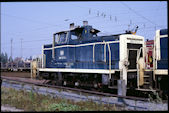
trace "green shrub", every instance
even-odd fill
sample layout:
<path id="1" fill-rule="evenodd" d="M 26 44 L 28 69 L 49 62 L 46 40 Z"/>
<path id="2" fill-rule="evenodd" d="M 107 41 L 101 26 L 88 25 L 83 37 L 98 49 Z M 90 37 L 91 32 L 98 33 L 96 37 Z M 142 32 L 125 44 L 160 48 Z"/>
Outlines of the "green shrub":
<path id="1" fill-rule="evenodd" d="M 33 91 L 28 92 L 25 90 L 17 90 L 10 88 L 1 87 L 1 104 L 3 105 L 7 104 L 11 106 L 15 107 L 19 109 L 22 109 L 26 111 L 105 111 L 113 111 L 118 109 L 116 107 L 112 105 L 108 105 L 101 103 L 96 103 L 89 99 L 88 101 L 83 101 L 75 102 L 75 101 L 63 98 L 56 97 L 52 97 L 49 95 L 43 95 Z"/>
<path id="2" fill-rule="evenodd" d="M 79 111 L 79 106 L 65 103 L 57 103 L 59 104 L 54 103 L 54 104 L 49 105 L 49 111 Z"/>

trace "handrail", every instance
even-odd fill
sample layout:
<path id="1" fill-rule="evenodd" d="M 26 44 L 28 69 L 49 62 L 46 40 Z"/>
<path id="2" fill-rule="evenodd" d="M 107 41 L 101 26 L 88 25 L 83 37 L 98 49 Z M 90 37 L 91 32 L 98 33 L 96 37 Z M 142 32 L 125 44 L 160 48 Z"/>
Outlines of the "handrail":
<path id="1" fill-rule="evenodd" d="M 42 63 L 43 65 L 43 67 L 42 68 L 46 67 L 46 56 L 47 55 L 43 54 L 44 58 Z"/>
<path id="2" fill-rule="evenodd" d="M 109 79 L 111 79 L 111 51 L 109 43 L 108 44 L 109 56 Z"/>
<path id="3" fill-rule="evenodd" d="M 95 62 L 95 44 L 93 44 L 93 62 Z"/>
<path id="4" fill-rule="evenodd" d="M 106 42 L 104 40 L 105 45 L 104 43 L 104 62 L 106 62 Z"/>
<path id="5" fill-rule="evenodd" d="M 146 60 L 144 58 L 143 47 L 140 47 L 139 52 L 137 56 L 137 62 L 136 60 L 137 64 L 137 86 L 139 90 L 139 88 L 140 80 L 139 82 L 140 78 L 140 74 L 139 71 L 140 73 L 140 68 L 138 64 L 138 61 L 140 57 L 141 51 L 142 49 L 143 60 Z M 146 64 L 143 64 L 143 69 L 145 65 Z M 144 62 L 143 61 L 143 63 L 144 63 Z"/>

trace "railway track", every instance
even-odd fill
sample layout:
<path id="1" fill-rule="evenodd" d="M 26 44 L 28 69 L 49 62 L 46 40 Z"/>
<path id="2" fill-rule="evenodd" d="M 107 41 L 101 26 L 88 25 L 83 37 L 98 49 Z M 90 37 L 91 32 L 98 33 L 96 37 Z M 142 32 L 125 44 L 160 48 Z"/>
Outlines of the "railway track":
<path id="1" fill-rule="evenodd" d="M 56 86 L 47 84 L 44 84 L 48 81 L 42 80 L 36 80 L 27 78 L 9 77 L 1 76 L 2 80 L 2 86 L 15 88 L 18 89 L 25 89 L 29 91 L 32 90 L 32 86 L 33 88 L 33 90 L 39 93 L 46 94 L 48 94 L 52 96 L 57 96 L 75 100 L 77 101 L 81 100 L 86 101 L 86 100 L 90 100 L 101 103 L 110 104 L 116 104 L 117 106 L 125 108 L 125 110 L 168 110 L 168 104 L 166 103 L 158 104 L 150 102 L 149 101 L 149 100 L 145 98 L 141 98 L 128 96 L 121 96 L 113 94 L 99 92 L 86 90 L 82 89 L 72 88 L 60 86 Z"/>
<path id="2" fill-rule="evenodd" d="M 14 77 L 27 78 L 31 78 L 31 73 L 29 72 L 1 72 L 1 76 Z"/>

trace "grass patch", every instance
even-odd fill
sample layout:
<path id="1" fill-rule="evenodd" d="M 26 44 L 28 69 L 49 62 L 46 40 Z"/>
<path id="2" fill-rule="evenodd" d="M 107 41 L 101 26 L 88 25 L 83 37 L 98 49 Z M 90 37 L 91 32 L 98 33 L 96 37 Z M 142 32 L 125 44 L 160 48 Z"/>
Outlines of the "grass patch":
<path id="1" fill-rule="evenodd" d="M 26 92 L 28 91 L 20 90 L 20 91 L 10 88 L 1 87 L 1 104 L 4 105 L 8 104 L 9 105 L 15 107 L 19 109 L 22 109 L 26 111 L 113 111 L 118 110 L 115 105 L 108 105 L 96 103 L 90 100 L 90 101 L 83 102 L 85 101 L 75 102 L 72 100 L 59 98 L 55 97 L 55 98 L 48 95 L 46 96 L 41 94 L 35 93 L 32 92 L 34 91 Z"/>

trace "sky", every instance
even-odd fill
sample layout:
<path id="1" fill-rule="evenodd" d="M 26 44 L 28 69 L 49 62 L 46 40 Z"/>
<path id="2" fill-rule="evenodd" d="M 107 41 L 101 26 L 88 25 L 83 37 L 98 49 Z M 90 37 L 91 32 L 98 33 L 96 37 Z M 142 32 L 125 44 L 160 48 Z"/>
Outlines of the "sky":
<path id="1" fill-rule="evenodd" d="M 75 1 L 69 2 L 65 2 L 1 2 L 1 52 L 6 52 L 11 57 L 11 39 L 12 41 L 12 58 L 19 57 L 28 58 L 31 56 L 39 56 L 42 52 L 42 45 L 52 43 L 52 37 L 54 33 L 65 30 L 69 30 L 69 23 L 75 23 L 75 26 L 82 26 L 84 21 L 88 21 L 88 24 L 97 29 L 101 31 L 98 35 L 106 35 L 122 33 L 126 30 L 130 30 L 135 29 L 136 26 L 139 26 L 138 30 L 136 34 L 145 37 L 145 39 L 153 40 L 155 35 L 155 31 L 159 29 L 168 28 L 167 1 L 91 1 L 93 2 L 87 1 Z"/>

